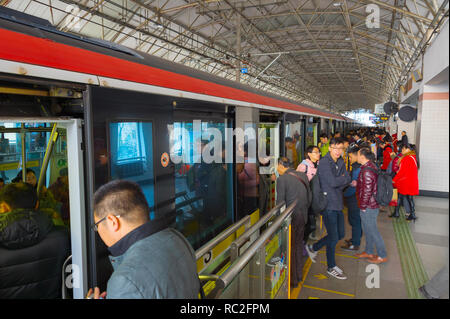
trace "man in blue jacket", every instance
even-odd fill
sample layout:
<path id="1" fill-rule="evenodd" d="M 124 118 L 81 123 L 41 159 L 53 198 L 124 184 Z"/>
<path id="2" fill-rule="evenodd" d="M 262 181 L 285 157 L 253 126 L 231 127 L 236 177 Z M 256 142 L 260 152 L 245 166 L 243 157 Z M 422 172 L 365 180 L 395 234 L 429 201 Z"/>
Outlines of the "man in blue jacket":
<path id="1" fill-rule="evenodd" d="M 327 206 L 326 210 L 322 212 L 323 219 L 327 232 L 326 236 L 313 245 L 307 245 L 306 249 L 313 263 L 318 251 L 324 246 L 326 246 L 327 265 L 328 265 L 327 273 L 332 276 L 338 279 L 348 279 L 341 268 L 337 266 L 335 260 L 335 251 L 338 241 L 345 236 L 345 224 L 343 212 L 343 191 L 346 186 L 350 184 L 351 178 L 345 167 L 345 163 L 341 156 L 343 152 L 343 140 L 340 138 L 331 138 L 330 143 L 329 152 L 320 160 L 317 173 L 319 177 L 321 188 L 327 198 Z"/>
<path id="2" fill-rule="evenodd" d="M 355 145 L 355 146 L 349 148 L 348 152 L 349 156 L 349 161 L 352 167 L 351 174 L 352 182 L 346 189 L 344 193 L 344 198 L 346 206 L 348 210 L 347 218 L 352 229 L 352 236 L 350 240 L 346 240 L 346 244 L 343 246 L 341 246 L 342 249 L 351 251 L 355 251 L 359 250 L 362 234 L 362 230 L 360 212 L 356 196 L 356 185 L 358 178 L 359 173 L 361 169 L 361 165 L 357 162 L 359 147 Z"/>
<path id="3" fill-rule="evenodd" d="M 107 284 L 107 291 L 101 294 L 97 286 L 92 294 L 91 288 L 88 294 L 88 298 L 128 299 L 162 299 L 166 298 L 179 299 L 197 299 L 200 285 L 196 269 L 195 253 L 187 240 L 177 231 L 156 220 L 149 220 L 149 206 L 141 189 L 136 183 L 122 180 L 117 180 L 104 185 L 97 190 L 94 197 L 94 228 L 99 234 L 111 253 L 110 260 L 114 271 Z"/>

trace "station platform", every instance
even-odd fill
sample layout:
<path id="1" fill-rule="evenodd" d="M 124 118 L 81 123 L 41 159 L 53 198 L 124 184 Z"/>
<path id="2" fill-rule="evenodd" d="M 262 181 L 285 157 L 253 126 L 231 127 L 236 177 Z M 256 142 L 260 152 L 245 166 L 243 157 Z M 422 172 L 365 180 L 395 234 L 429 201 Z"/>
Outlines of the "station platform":
<path id="1" fill-rule="evenodd" d="M 416 200 L 416 214 L 418 218 L 415 223 L 405 222 L 403 212 L 401 212 L 402 217 L 394 220 L 388 217 L 389 212 L 380 212 L 378 219 L 378 226 L 385 243 L 388 254 L 388 262 L 379 265 L 379 287 L 370 288 L 366 287 L 366 279 L 373 273 L 367 261 L 355 257 L 353 252 L 342 250 L 341 247 L 344 243 L 344 239 L 348 239 L 351 231 L 350 226 L 346 220 L 346 237 L 339 242 L 336 249 L 336 263 L 344 272 L 347 276 L 346 280 L 335 279 L 327 274 L 325 247 L 320 250 L 315 264 L 306 256 L 307 260 L 304 267 L 304 281 L 297 287 L 291 290 L 291 299 L 423 299 L 417 289 L 426 282 L 443 267 L 448 260 L 449 230 L 449 202 L 447 198 L 437 198 L 418 196 Z M 360 251 L 364 249 L 365 239 L 363 234 Z M 448 295 L 441 297 L 448 299 Z M 347 219 L 345 208 L 344 213 Z"/>

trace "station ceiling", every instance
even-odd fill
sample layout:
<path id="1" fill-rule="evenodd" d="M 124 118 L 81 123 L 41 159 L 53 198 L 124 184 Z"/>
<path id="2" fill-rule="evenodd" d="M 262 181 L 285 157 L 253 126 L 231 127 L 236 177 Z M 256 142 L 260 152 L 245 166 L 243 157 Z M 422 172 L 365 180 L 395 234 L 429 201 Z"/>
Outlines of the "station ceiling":
<path id="1" fill-rule="evenodd" d="M 398 84 L 415 54 L 427 40 L 438 33 L 438 21 L 448 18 L 448 0 L 207 0 L 191 1 L 185 0 L 0 0 L 0 5 L 46 19 L 60 30 L 109 41 L 230 79 L 264 90 L 337 113 L 362 108 L 373 110 L 374 104 L 386 102 L 398 89 Z"/>

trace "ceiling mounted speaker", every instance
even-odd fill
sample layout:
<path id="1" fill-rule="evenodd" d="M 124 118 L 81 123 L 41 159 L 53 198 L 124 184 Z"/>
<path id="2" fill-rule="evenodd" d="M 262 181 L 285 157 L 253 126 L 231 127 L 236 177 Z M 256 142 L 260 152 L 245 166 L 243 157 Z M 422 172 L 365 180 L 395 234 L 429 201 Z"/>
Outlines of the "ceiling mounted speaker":
<path id="1" fill-rule="evenodd" d="M 388 102 L 384 104 L 383 109 L 386 114 L 391 115 L 389 114 L 394 114 L 398 112 L 398 104 L 397 104 L 394 102 Z"/>
<path id="2" fill-rule="evenodd" d="M 405 122 L 411 122 L 415 120 L 417 115 L 417 109 L 411 106 L 404 106 L 398 111 L 398 115 L 399 119 Z"/>

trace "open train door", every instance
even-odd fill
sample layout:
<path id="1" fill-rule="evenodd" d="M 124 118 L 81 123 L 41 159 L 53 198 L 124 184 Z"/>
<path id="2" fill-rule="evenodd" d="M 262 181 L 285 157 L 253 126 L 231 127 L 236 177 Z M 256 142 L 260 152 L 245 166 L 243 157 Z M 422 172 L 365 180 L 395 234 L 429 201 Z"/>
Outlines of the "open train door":
<path id="1" fill-rule="evenodd" d="M 64 215 L 60 206 L 57 210 L 59 215 L 53 218 L 55 225 L 68 228 L 70 235 L 70 243 L 71 255 L 62 266 L 58 265 L 54 271 L 62 280 L 62 297 L 67 299 L 67 292 L 71 291 L 74 298 L 84 298 L 87 291 L 87 261 L 86 222 L 84 176 L 82 141 L 82 120 L 65 117 L 0 117 L 1 146 L 0 151 L 0 174 L 7 184 L 21 177 L 20 171 L 25 172 L 27 168 L 31 168 L 36 175 L 38 194 L 40 187 L 47 185 L 47 192 L 58 178 L 62 176 L 68 176 L 68 202 L 70 214 Z M 42 299 L 42 295 L 35 297 Z M 25 182 L 25 173 L 22 178 Z"/>

